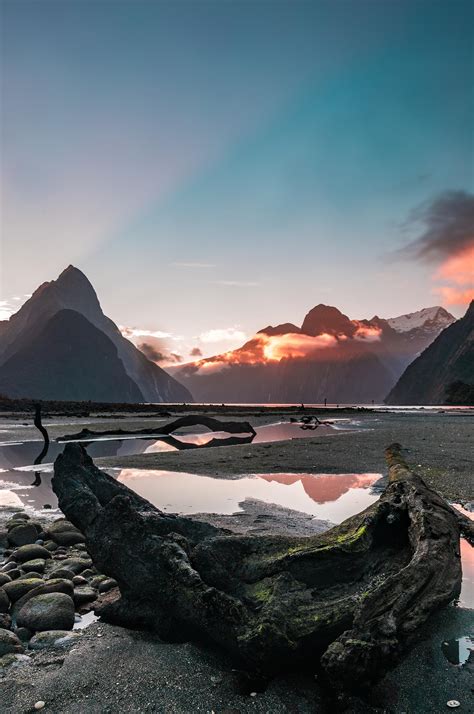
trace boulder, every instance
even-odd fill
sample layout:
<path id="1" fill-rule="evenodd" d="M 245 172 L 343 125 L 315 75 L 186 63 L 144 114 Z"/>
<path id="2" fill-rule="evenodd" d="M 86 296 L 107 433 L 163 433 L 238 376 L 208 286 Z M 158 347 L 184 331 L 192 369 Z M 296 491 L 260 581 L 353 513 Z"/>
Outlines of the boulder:
<path id="1" fill-rule="evenodd" d="M 97 597 L 97 591 L 90 587 L 79 587 L 74 589 L 73 597 L 75 605 L 79 607 L 84 604 L 94 601 Z"/>
<path id="2" fill-rule="evenodd" d="M 4 585 L 6 583 L 11 581 L 11 578 L 5 573 L 0 573 L 0 586 Z"/>
<path id="3" fill-rule="evenodd" d="M 32 637 L 29 643 L 29 648 L 33 650 L 40 650 L 50 648 L 59 648 L 63 649 L 73 645 L 81 636 L 80 632 L 67 630 L 51 630 L 39 632 Z"/>
<path id="4" fill-rule="evenodd" d="M 98 588 L 100 594 L 105 593 L 118 586 L 117 581 L 111 578 L 107 578 L 101 582 Z"/>
<path id="5" fill-rule="evenodd" d="M 12 625 L 12 620 L 11 616 L 7 613 L 0 613 L 0 628 L 5 629 L 11 629 Z"/>
<path id="6" fill-rule="evenodd" d="M 14 613 L 15 615 L 20 611 L 24 604 L 34 597 L 45 594 L 54 593 L 63 593 L 72 597 L 73 593 L 73 585 L 69 580 L 63 579 L 55 579 L 44 582 L 42 580 L 40 585 L 27 593 L 14 604 Z"/>
<path id="7" fill-rule="evenodd" d="M 45 548 L 43 546 L 32 543 L 33 544 L 24 545 L 18 548 L 13 552 L 12 557 L 18 562 L 22 563 L 27 562 L 34 559 L 51 559 L 51 553 Z"/>
<path id="8" fill-rule="evenodd" d="M 19 611 L 17 617 L 17 622 L 18 626 L 25 627 L 33 631 L 62 630 L 71 630 L 74 625 L 74 613 L 75 615 L 74 603 L 71 597 L 63 593 L 51 593 L 36 596 L 27 601 Z"/>
<path id="9" fill-rule="evenodd" d="M 7 654 L 14 653 L 20 653 L 23 651 L 23 647 L 18 637 L 14 633 L 9 630 L 4 629 L 0 629 L 0 658 Z"/>
<path id="10" fill-rule="evenodd" d="M 48 573 L 48 578 L 54 579 L 57 578 L 62 578 L 67 579 L 72 581 L 75 575 L 73 571 L 65 567 L 61 566 L 53 569 Z"/>
<path id="11" fill-rule="evenodd" d="M 60 519 L 52 523 L 46 530 L 47 536 L 59 545 L 66 546 L 71 546 L 85 541 L 84 535 L 70 522 L 64 519 Z"/>
<path id="12" fill-rule="evenodd" d="M 36 578 L 23 579 L 23 580 L 20 579 L 4 584 L 3 589 L 12 603 L 18 600 L 31 590 L 35 589 L 38 586 L 43 584 L 43 580 Z"/>
<path id="13" fill-rule="evenodd" d="M 7 538 L 9 544 L 16 547 L 34 543 L 37 538 L 37 531 L 34 525 L 29 523 L 23 523 L 15 526 L 9 530 Z"/>
<path id="14" fill-rule="evenodd" d="M 27 573 L 32 572 L 37 572 L 41 573 L 44 572 L 45 566 L 45 560 L 40 558 L 35 558 L 37 559 L 30 560 L 26 562 L 22 565 L 23 570 Z"/>
<path id="15" fill-rule="evenodd" d="M 9 597 L 3 587 L 1 587 L 0 590 L 0 613 L 4 613 L 8 612 L 10 604 L 10 600 Z"/>

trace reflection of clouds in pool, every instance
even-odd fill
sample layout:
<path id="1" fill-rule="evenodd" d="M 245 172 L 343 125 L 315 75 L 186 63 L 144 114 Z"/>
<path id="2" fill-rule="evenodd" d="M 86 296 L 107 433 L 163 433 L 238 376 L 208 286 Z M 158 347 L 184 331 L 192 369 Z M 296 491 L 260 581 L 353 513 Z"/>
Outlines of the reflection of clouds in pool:
<path id="1" fill-rule="evenodd" d="M 222 479 L 186 473 L 153 470 L 123 469 L 118 473 L 118 479 L 162 510 L 166 503 L 166 510 L 189 514 L 201 512 L 231 514 L 241 510 L 240 503 L 247 498 L 259 500 L 310 514 L 324 520 L 339 522 L 365 508 L 377 500 L 377 495 L 370 491 L 369 486 L 379 478 L 379 474 L 312 475 L 308 474 L 256 474 L 234 479 Z M 308 494 L 304 484 L 313 483 L 313 494 L 318 495 L 318 482 L 321 486 L 320 502 Z M 339 477 L 341 481 L 340 487 L 336 488 Z M 335 479 L 336 486 L 329 488 Z"/>

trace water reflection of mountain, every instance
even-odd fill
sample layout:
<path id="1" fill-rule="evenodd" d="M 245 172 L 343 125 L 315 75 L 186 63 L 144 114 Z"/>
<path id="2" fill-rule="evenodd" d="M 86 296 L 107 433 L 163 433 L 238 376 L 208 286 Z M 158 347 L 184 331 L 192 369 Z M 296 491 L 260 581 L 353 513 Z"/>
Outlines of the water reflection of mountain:
<path id="1" fill-rule="evenodd" d="M 259 477 L 270 482 L 274 481 L 286 485 L 291 485 L 300 481 L 306 494 L 315 502 L 321 504 L 336 500 L 353 488 L 361 488 L 365 489 L 369 488 L 380 478 L 380 474 L 339 474 L 335 475 L 327 474 L 320 475 L 304 474 L 267 474 Z"/>

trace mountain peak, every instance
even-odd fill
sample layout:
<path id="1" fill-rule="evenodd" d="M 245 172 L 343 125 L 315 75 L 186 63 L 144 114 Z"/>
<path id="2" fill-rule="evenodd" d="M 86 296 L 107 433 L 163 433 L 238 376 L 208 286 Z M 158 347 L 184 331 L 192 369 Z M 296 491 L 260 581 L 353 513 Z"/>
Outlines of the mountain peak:
<path id="1" fill-rule="evenodd" d="M 341 334 L 352 335 L 356 328 L 350 319 L 335 307 L 323 304 L 319 304 L 308 312 L 304 319 L 301 329 L 303 333 L 313 336 L 319 335 L 325 333 L 334 335 Z"/>
<path id="2" fill-rule="evenodd" d="M 438 328 L 443 329 L 453 323 L 456 318 L 441 306 L 432 306 L 434 307 L 424 308 L 418 311 L 393 318 L 389 318 L 387 321 L 390 326 L 398 332 L 408 332 L 414 329 L 426 327 L 428 325 L 436 326 Z"/>

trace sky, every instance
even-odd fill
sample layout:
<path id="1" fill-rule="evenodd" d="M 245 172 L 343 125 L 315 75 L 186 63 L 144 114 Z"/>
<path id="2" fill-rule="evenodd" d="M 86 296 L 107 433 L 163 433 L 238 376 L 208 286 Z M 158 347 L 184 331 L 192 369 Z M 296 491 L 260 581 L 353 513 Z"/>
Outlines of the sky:
<path id="1" fill-rule="evenodd" d="M 268 1 L 172 0 L 1 0 L 0 149 L 1 190 L 0 239 L 0 319 L 16 309 L 40 283 L 55 278 L 70 262 L 85 272 L 97 290 L 104 311 L 129 334 L 151 332 L 170 354 L 188 359 L 194 349 L 209 355 L 234 347 L 266 325 L 302 321 L 308 309 L 319 303 L 334 305 L 353 318 L 390 317 L 440 303 L 460 317 L 472 293 L 474 244 L 473 93 L 473 4 L 463 0 L 278 0 Z"/>

